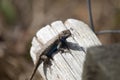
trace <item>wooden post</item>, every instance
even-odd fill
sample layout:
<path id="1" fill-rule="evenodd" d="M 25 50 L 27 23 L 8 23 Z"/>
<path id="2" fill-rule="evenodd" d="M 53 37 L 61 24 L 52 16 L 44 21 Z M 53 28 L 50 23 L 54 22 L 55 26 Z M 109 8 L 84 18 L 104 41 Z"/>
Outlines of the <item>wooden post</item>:
<path id="1" fill-rule="evenodd" d="M 84 67 L 82 76 L 82 80 L 120 80 L 120 75 L 119 77 L 120 73 L 120 44 L 111 44 L 113 45 L 108 45 L 96 47 L 92 47 L 88 49 L 85 62 L 84 63 Z"/>
<path id="2" fill-rule="evenodd" d="M 101 44 L 97 37 L 96 36 L 86 24 L 81 21 L 73 19 L 69 19 L 64 23 L 61 21 L 56 21 L 51 24 L 44 27 L 37 32 L 36 35 L 41 43 L 44 44 L 45 44 L 51 39 L 57 35 L 57 34 L 66 29 L 70 29 L 72 36 L 67 39 L 68 43 L 69 42 L 74 44 L 70 44 L 71 47 L 73 47 L 73 49 L 71 49 L 72 55 L 68 53 L 63 54 L 57 53 L 53 58 L 55 59 L 52 62 L 52 66 L 50 68 L 44 69 L 43 64 L 40 65 L 38 71 L 39 69 L 39 72 L 42 76 L 44 80 L 48 79 L 49 80 L 81 80 L 81 76 L 83 68 L 83 63 L 85 59 L 86 52 L 84 51 L 88 50 L 86 49 L 92 46 L 101 45 Z M 35 63 L 37 59 L 36 57 L 39 53 L 38 52 L 41 48 L 42 47 L 38 41 L 34 38 L 33 38 L 32 42 L 32 46 L 30 52 L 32 58 L 34 62 Z"/>

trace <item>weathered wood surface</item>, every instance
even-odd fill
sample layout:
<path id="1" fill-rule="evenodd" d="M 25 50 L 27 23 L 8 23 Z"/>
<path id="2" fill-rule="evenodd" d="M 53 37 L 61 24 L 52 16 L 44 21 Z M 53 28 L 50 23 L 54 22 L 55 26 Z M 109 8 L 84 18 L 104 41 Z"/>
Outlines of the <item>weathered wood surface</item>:
<path id="1" fill-rule="evenodd" d="M 81 76 L 83 68 L 83 63 L 85 59 L 86 52 L 84 52 L 83 49 L 86 51 L 87 49 L 88 48 L 92 46 L 101 45 L 101 44 L 97 37 L 96 36 L 86 24 L 80 21 L 73 19 L 69 19 L 64 23 L 61 21 L 56 21 L 54 22 L 50 25 L 48 25 L 41 29 L 36 33 L 36 35 L 41 43 L 44 44 L 45 44 L 51 39 L 57 35 L 57 34 L 66 29 L 70 29 L 71 33 L 72 33 L 72 37 L 70 37 L 66 40 L 69 42 L 74 43 L 69 46 L 74 47 L 73 51 L 71 48 L 72 55 L 68 53 L 62 54 L 59 53 L 54 56 L 54 61 L 52 61 L 52 65 L 51 67 L 46 69 L 46 72 L 44 68 L 43 69 L 43 64 L 40 65 L 38 69 L 44 80 L 48 79 L 49 80 L 81 80 Z M 36 60 L 36 55 L 40 54 L 38 52 L 41 48 L 42 47 L 38 41 L 34 38 L 33 38 L 32 42 L 32 46 L 30 52 L 32 58 L 35 64 Z"/>
<path id="2" fill-rule="evenodd" d="M 108 45 L 96 47 L 92 47 L 88 49 L 85 62 L 84 65 L 83 73 L 82 78 L 82 80 L 120 80 L 120 44 L 111 44 L 113 45 Z"/>

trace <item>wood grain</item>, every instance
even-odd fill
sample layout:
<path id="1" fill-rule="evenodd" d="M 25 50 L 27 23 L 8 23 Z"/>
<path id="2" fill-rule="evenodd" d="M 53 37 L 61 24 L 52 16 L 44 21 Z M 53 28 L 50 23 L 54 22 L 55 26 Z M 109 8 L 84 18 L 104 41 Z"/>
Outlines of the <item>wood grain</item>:
<path id="1" fill-rule="evenodd" d="M 66 29 L 70 29 L 72 36 L 67 39 L 67 40 L 70 44 L 72 54 L 68 54 L 70 53 L 68 52 L 62 54 L 58 53 L 53 57 L 55 59 L 52 62 L 52 66 L 49 67 L 51 68 L 47 68 L 45 69 L 43 64 L 40 65 L 38 71 L 39 69 L 39 72 L 42 76 L 44 80 L 48 79 L 49 80 L 81 80 L 81 76 L 83 69 L 83 63 L 85 59 L 86 52 L 85 52 L 89 47 L 93 46 L 102 45 L 96 36 L 86 24 L 81 21 L 73 19 L 69 19 L 64 22 L 66 23 L 64 23 L 61 21 L 56 21 L 52 23 L 51 24 L 44 27 L 37 32 L 36 35 L 38 38 L 40 42 L 39 43 L 35 38 L 35 36 L 32 41 L 32 46 L 30 52 L 32 58 L 34 63 L 35 63 L 37 59 L 36 58 L 38 57 L 35 57 L 39 54 L 38 52 L 41 48 L 45 44 L 51 39 L 61 32 L 62 31 Z"/>

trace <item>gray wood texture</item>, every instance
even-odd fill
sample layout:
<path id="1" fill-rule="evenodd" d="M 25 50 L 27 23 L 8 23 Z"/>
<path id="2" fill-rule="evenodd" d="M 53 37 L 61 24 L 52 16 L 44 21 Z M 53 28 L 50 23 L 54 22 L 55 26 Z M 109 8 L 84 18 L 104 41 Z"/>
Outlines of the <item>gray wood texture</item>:
<path id="1" fill-rule="evenodd" d="M 37 41 L 35 37 L 33 37 L 32 44 L 30 51 L 30 54 L 32 58 L 34 63 L 37 61 L 37 56 L 40 55 L 38 51 L 51 39 L 61 32 L 62 31 L 66 29 L 70 29 L 70 30 L 72 34 L 73 35 L 66 40 L 71 44 L 68 45 L 72 48 L 70 50 L 72 53 L 72 55 L 68 52 L 61 54 L 60 52 L 56 54 L 53 58 L 52 65 L 49 67 L 45 69 L 44 70 L 43 63 L 40 65 L 38 69 L 40 74 L 41 74 L 44 80 L 48 79 L 49 80 L 81 80 L 81 77 L 83 69 L 83 61 L 84 63 L 87 48 L 91 47 L 92 46 L 96 46 L 101 45 L 100 41 L 99 40 L 96 36 L 91 30 L 88 26 L 88 25 L 81 21 L 73 19 L 69 19 L 64 22 L 66 23 L 64 23 L 61 21 L 56 21 L 52 23 L 50 24 L 52 25 L 47 25 L 39 30 L 36 34 L 36 35 L 38 38 L 38 40 Z"/>
<path id="2" fill-rule="evenodd" d="M 85 60 L 84 64 L 84 68 L 82 76 L 82 80 L 120 80 L 120 44 L 110 44 L 112 45 L 107 45 L 96 47 L 92 47 L 87 50 L 86 60 Z"/>

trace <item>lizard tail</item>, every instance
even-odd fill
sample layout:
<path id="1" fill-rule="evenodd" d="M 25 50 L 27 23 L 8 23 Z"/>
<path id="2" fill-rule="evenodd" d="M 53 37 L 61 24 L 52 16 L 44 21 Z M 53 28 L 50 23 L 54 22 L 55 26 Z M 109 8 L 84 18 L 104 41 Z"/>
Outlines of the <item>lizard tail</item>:
<path id="1" fill-rule="evenodd" d="M 42 62 L 42 60 L 39 60 L 38 62 L 37 60 L 36 67 L 35 66 L 29 80 L 32 80 L 39 66 Z"/>

